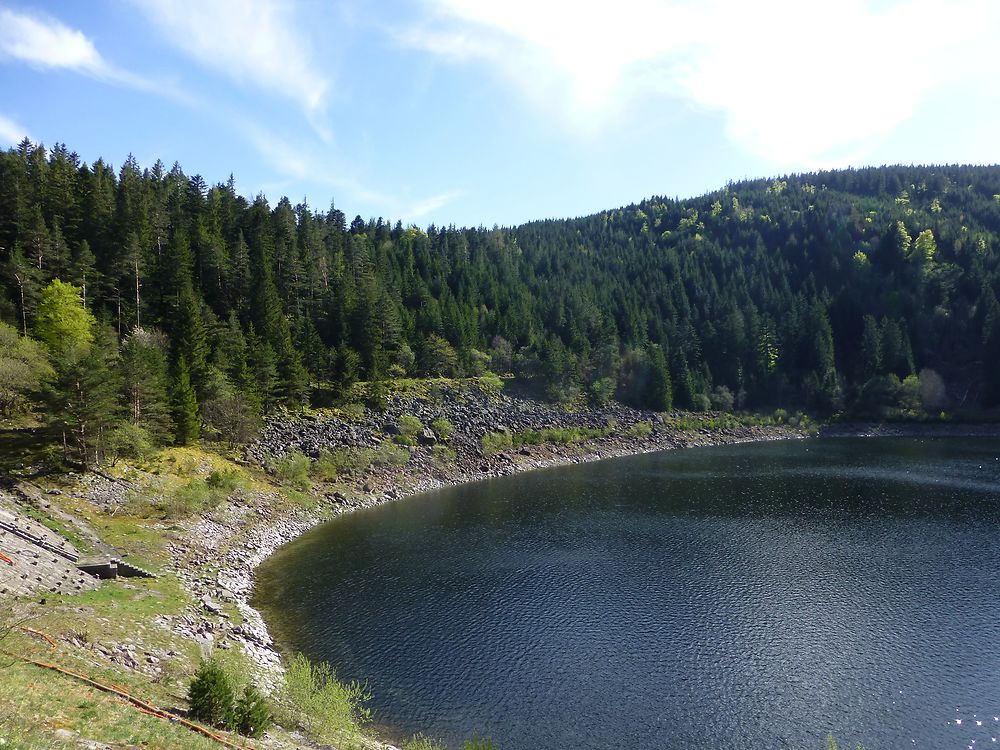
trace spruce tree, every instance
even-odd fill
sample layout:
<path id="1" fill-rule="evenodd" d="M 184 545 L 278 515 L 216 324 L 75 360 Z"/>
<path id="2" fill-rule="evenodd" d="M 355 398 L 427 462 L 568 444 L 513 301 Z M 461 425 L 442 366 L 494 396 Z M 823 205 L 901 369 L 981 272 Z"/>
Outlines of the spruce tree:
<path id="1" fill-rule="evenodd" d="M 196 442 L 200 436 L 201 424 L 201 419 L 199 407 L 196 395 L 190 379 L 189 369 L 185 357 L 181 354 L 176 361 L 175 366 L 172 403 L 175 428 L 175 440 L 178 445 L 186 445 Z"/>
<path id="2" fill-rule="evenodd" d="M 671 410 L 673 402 L 672 385 L 665 355 L 661 346 L 652 344 L 648 349 L 648 378 L 646 384 L 645 407 L 655 411 L 662 412 Z"/>

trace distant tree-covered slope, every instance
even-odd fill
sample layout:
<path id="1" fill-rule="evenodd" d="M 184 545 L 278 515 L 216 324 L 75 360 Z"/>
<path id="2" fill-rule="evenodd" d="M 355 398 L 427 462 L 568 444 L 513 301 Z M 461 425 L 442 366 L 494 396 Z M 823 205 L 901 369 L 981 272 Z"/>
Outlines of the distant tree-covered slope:
<path id="1" fill-rule="evenodd" d="M 52 280 L 72 284 L 95 329 L 70 362 L 47 335 L 55 376 L 45 391 L 55 400 L 79 367 L 101 370 L 119 397 L 102 396 L 105 410 L 121 405 L 106 427 L 129 424 L 157 437 L 192 440 L 200 427 L 304 402 L 313 386 L 340 389 L 357 380 L 431 374 L 477 374 L 489 369 L 533 379 L 556 398 L 618 398 L 655 408 L 734 408 L 794 404 L 829 410 L 1000 402 L 1000 167 L 890 167 L 838 171 L 738 183 L 703 197 L 682 201 L 660 198 L 578 219 L 536 222 L 513 228 L 415 227 L 357 216 L 349 225 L 342 211 L 238 197 L 232 183 L 210 186 L 175 165 L 140 169 L 132 156 L 117 170 L 101 160 L 87 165 L 61 144 L 49 149 L 26 142 L 0 155 L 0 321 L 46 344 L 42 313 L 74 297 Z M 81 392 L 63 427 L 79 431 L 89 397 Z"/>

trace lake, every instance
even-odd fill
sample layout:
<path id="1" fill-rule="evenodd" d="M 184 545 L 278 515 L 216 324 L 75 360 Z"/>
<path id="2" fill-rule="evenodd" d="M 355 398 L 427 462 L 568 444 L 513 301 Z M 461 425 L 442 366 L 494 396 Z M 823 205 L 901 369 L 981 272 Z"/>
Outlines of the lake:
<path id="1" fill-rule="evenodd" d="M 375 696 L 372 705 L 384 735 L 398 740 L 418 731 L 458 746 L 474 732 L 492 737 L 502 750 L 634 750 L 638 748 L 820 748 L 829 731 L 850 748 L 983 748 L 1000 735 L 1000 440 L 831 438 L 673 451 L 539 471 L 442 490 L 338 518 L 284 547 L 259 569 L 256 601 L 281 646 L 332 663 L 341 678 L 367 680 Z"/>

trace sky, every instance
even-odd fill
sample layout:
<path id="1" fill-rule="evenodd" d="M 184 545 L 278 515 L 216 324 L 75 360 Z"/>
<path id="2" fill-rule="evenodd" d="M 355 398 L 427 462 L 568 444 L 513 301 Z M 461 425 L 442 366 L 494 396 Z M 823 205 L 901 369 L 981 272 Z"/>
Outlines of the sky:
<path id="1" fill-rule="evenodd" d="M 333 203 L 346 214 L 418 225 L 510 226 L 533 219 L 582 216 L 657 195 L 686 198 L 719 188 L 731 181 L 827 168 L 902 163 L 997 163 L 1000 159 L 1000 56 L 993 53 L 1000 12 L 995 0 L 572 0 L 99 0 L 32 3 L 0 0 L 0 149 L 26 138 L 49 145 L 63 142 L 86 163 L 101 157 L 118 168 L 130 152 L 145 167 L 159 159 L 215 185 L 234 175 L 237 192 L 251 198 L 263 192 L 274 204 L 282 195 L 324 211 Z"/>

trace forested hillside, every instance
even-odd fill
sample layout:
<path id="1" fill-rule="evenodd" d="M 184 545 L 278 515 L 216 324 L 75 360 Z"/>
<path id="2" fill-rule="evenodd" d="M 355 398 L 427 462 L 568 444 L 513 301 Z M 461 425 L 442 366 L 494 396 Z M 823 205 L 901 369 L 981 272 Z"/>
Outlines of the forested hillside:
<path id="1" fill-rule="evenodd" d="M 401 376 L 511 373 L 544 389 L 553 400 L 619 398 L 649 408 L 733 409 L 799 405 L 822 411 L 930 410 L 1000 402 L 1000 167 L 891 167 L 830 172 L 740 183 L 689 201 L 660 198 L 579 219 L 537 222 L 514 228 L 407 227 L 381 219 L 348 218 L 339 210 L 240 197 L 231 182 L 210 187 L 178 166 L 141 169 L 130 156 L 118 170 L 101 160 L 87 165 L 63 145 L 49 149 L 26 142 L 0 155 L 0 406 L 7 417 L 41 394 L 70 451 L 83 458 L 117 441 L 188 442 L 206 426 L 234 437 L 250 431 L 273 409 L 306 403 L 312 394 L 335 394 L 360 379 L 378 382 Z"/>

